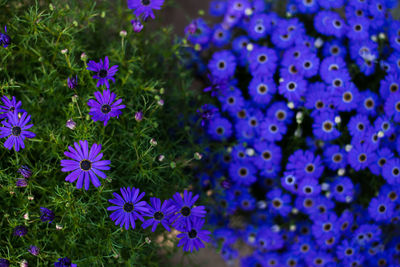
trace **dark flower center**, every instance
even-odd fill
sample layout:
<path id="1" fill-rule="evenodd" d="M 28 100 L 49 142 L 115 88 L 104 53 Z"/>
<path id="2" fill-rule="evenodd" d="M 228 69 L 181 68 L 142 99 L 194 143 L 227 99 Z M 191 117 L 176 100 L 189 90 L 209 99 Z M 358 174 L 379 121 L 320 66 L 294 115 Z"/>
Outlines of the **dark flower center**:
<path id="1" fill-rule="evenodd" d="M 11 133 L 12 131 L 12 135 L 17 136 L 19 136 L 20 135 L 22 130 L 21 127 L 17 126 L 15 126 L 14 128 L 13 126 Z"/>
<path id="2" fill-rule="evenodd" d="M 346 92 L 343 96 L 343 99 L 346 101 L 344 102 L 348 102 L 352 100 L 352 94 L 350 92 Z"/>
<path id="3" fill-rule="evenodd" d="M 144 6 L 146 6 L 150 5 L 150 0 L 143 0 L 141 1 Z"/>
<path id="4" fill-rule="evenodd" d="M 324 223 L 323 229 L 326 231 L 330 231 L 332 227 L 333 226 L 329 223 L 325 224 Z"/>
<path id="5" fill-rule="evenodd" d="M 101 109 L 102 113 L 107 114 L 111 111 L 111 106 L 107 104 L 103 105 L 102 105 Z"/>
<path id="6" fill-rule="evenodd" d="M 395 92 L 398 91 L 398 87 L 399 88 L 397 84 L 391 84 L 390 89 L 391 92 Z"/>
<path id="7" fill-rule="evenodd" d="M 182 215 L 186 217 L 190 215 L 191 213 L 191 211 L 189 207 L 185 206 L 183 208 L 182 206 L 181 213 Z"/>
<path id="8" fill-rule="evenodd" d="M 192 229 L 188 234 L 189 237 L 192 238 L 196 238 L 197 236 L 197 231 L 194 229 Z"/>
<path id="9" fill-rule="evenodd" d="M 314 165 L 313 164 L 309 164 L 308 166 L 307 164 L 306 170 L 309 174 L 310 173 L 314 171 Z"/>
<path id="10" fill-rule="evenodd" d="M 100 79 L 101 78 L 105 78 L 106 77 L 108 73 L 107 74 L 107 70 L 103 69 L 102 68 L 99 72 Z"/>
<path id="11" fill-rule="evenodd" d="M 219 61 L 218 68 L 220 69 L 224 69 L 225 67 L 225 62 L 221 61 L 220 63 Z"/>
<path id="12" fill-rule="evenodd" d="M 380 205 L 379 208 L 379 212 L 383 213 L 384 212 L 386 211 L 386 207 L 384 205 Z"/>
<path id="13" fill-rule="evenodd" d="M 399 175 L 400 171 L 398 168 L 393 168 L 392 170 L 392 174 L 395 176 Z"/>
<path id="14" fill-rule="evenodd" d="M 361 162 L 365 162 L 367 159 L 366 153 L 365 155 L 364 153 L 359 156 L 359 161 Z"/>
<path id="15" fill-rule="evenodd" d="M 15 108 L 16 107 L 12 107 L 8 110 L 11 112 L 14 112 Z"/>
<path id="16" fill-rule="evenodd" d="M 91 169 L 91 165 L 92 165 L 90 161 L 88 160 L 82 160 L 80 163 L 80 167 L 83 171 L 87 171 Z"/>
<path id="17" fill-rule="evenodd" d="M 224 132 L 223 128 L 219 127 L 217 129 L 217 134 L 222 135 Z"/>
<path id="18" fill-rule="evenodd" d="M 164 214 L 162 212 L 158 211 L 155 213 L 154 214 L 154 219 L 158 220 L 159 221 L 163 219 L 164 218 Z"/>
<path id="19" fill-rule="evenodd" d="M 371 108 L 375 105 L 374 104 L 373 100 L 369 99 L 365 102 L 367 108 Z"/>
<path id="20" fill-rule="evenodd" d="M 283 204 L 278 200 L 274 200 L 273 202 L 273 206 L 277 208 L 278 208 Z"/>
<path id="21" fill-rule="evenodd" d="M 344 189 L 342 185 L 338 185 L 336 188 L 336 191 L 340 193 L 343 192 Z"/>
<path id="22" fill-rule="evenodd" d="M 342 156 L 340 154 L 336 154 L 333 159 L 335 161 L 333 162 L 338 162 L 342 161 Z"/>
<path id="23" fill-rule="evenodd" d="M 387 159 L 383 158 L 378 161 L 378 165 L 381 167 L 386 164 L 386 160 Z"/>
<path id="24" fill-rule="evenodd" d="M 311 199 L 307 199 L 305 202 L 305 206 L 308 207 L 314 206 L 313 205 L 313 201 Z"/>
<path id="25" fill-rule="evenodd" d="M 349 248 L 350 249 L 348 249 L 345 251 L 346 255 L 352 255 L 353 254 L 353 250 Z"/>
<path id="26" fill-rule="evenodd" d="M 323 125 L 324 129 L 327 131 L 328 131 L 332 130 L 333 126 L 332 123 L 328 122 L 325 122 Z"/>
<path id="27" fill-rule="evenodd" d="M 271 157 L 271 153 L 267 151 L 263 153 L 263 157 L 265 160 L 269 160 Z"/>
<path id="28" fill-rule="evenodd" d="M 261 85 L 261 87 L 260 85 L 258 89 L 259 93 L 261 93 L 262 94 L 267 92 L 267 87 L 265 85 Z"/>
<path id="29" fill-rule="evenodd" d="M 128 202 L 124 204 L 123 209 L 124 211 L 129 213 L 133 211 L 134 209 L 134 205 L 130 202 Z"/>
<path id="30" fill-rule="evenodd" d="M 277 114 L 277 118 L 280 120 L 283 120 L 285 117 L 285 113 L 281 111 L 280 110 Z"/>
<path id="31" fill-rule="evenodd" d="M 239 171 L 240 176 L 246 176 L 247 174 L 247 169 L 243 168 L 242 167 Z"/>
<path id="32" fill-rule="evenodd" d="M 265 55 L 261 55 L 261 57 L 260 55 L 258 59 L 259 61 L 259 62 L 263 63 L 264 62 L 268 59 L 267 58 Z"/>
<path id="33" fill-rule="evenodd" d="M 288 88 L 290 91 L 294 90 L 296 86 L 295 83 L 292 82 L 288 84 Z"/>
<path id="34" fill-rule="evenodd" d="M 307 245 L 303 245 L 301 248 L 301 249 L 303 252 L 307 252 L 309 250 L 309 246 Z"/>

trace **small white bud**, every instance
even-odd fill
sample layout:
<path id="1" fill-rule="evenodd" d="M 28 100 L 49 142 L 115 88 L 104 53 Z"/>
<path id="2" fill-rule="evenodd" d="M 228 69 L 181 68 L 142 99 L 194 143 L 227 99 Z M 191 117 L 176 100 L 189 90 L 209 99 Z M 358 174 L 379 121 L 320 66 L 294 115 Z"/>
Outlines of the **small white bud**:
<path id="1" fill-rule="evenodd" d="M 338 175 L 341 176 L 343 176 L 345 173 L 345 169 L 344 168 L 340 168 L 338 171 Z"/>
<path id="2" fill-rule="evenodd" d="M 62 54 L 66 54 L 68 51 L 68 49 L 65 49 L 61 50 L 61 52 Z"/>
<path id="3" fill-rule="evenodd" d="M 383 138 L 384 136 L 384 132 L 383 131 L 379 131 L 377 136 L 379 137 L 377 138 Z"/>
<path id="4" fill-rule="evenodd" d="M 119 33 L 121 37 L 126 37 L 127 36 L 127 32 L 125 30 L 121 30 L 120 33 Z"/>
<path id="5" fill-rule="evenodd" d="M 258 201 L 256 205 L 257 205 L 257 208 L 263 210 L 261 209 L 265 209 L 267 206 L 267 205 L 266 201 L 262 200 Z"/>
<path id="6" fill-rule="evenodd" d="M 323 191 L 327 191 L 329 188 L 331 186 L 327 183 L 323 183 L 321 184 L 321 188 Z"/>
<path id="7" fill-rule="evenodd" d="M 63 228 L 64 227 L 60 224 L 56 224 L 56 229 L 58 230 L 62 230 Z"/>
<path id="8" fill-rule="evenodd" d="M 377 42 L 377 38 L 378 39 L 376 35 L 372 35 L 371 38 L 371 39 L 373 42 Z"/>
<path id="9" fill-rule="evenodd" d="M 296 231 L 296 225 L 290 225 L 289 230 L 293 232 Z"/>
<path id="10" fill-rule="evenodd" d="M 386 34 L 384 33 L 379 33 L 378 37 L 379 35 L 379 39 L 383 39 L 381 40 L 386 39 Z"/>
<path id="11" fill-rule="evenodd" d="M 158 157 L 158 161 L 161 162 L 165 159 L 165 156 L 163 155 L 159 155 Z"/>
<path id="12" fill-rule="evenodd" d="M 321 38 L 317 38 L 314 43 L 314 46 L 317 48 L 321 48 L 324 43 L 324 42 Z"/>
<path id="13" fill-rule="evenodd" d="M 354 199 L 350 196 L 346 196 L 345 200 L 348 204 L 349 203 Z"/>
<path id="14" fill-rule="evenodd" d="M 246 150 L 245 150 L 247 155 L 249 156 L 253 156 L 255 154 L 255 150 L 252 148 L 246 148 Z"/>
<path id="15" fill-rule="evenodd" d="M 288 102 L 287 104 L 288 108 L 293 109 L 294 109 L 294 103 L 292 102 Z"/>
<path id="16" fill-rule="evenodd" d="M 346 152 L 350 152 L 352 148 L 352 145 L 351 144 L 347 144 L 346 146 L 345 144 L 345 150 Z"/>
<path id="17" fill-rule="evenodd" d="M 246 45 L 248 46 L 245 48 L 249 51 L 252 51 L 254 49 L 254 45 L 250 43 Z"/>
<path id="18" fill-rule="evenodd" d="M 329 198 L 327 199 L 331 198 L 331 194 L 328 190 L 325 194 L 326 198 Z"/>
<path id="19" fill-rule="evenodd" d="M 293 208 L 291 212 L 293 213 L 291 214 L 298 214 L 299 210 L 297 208 Z"/>
<path id="20" fill-rule="evenodd" d="M 342 123 L 341 122 L 341 117 L 340 116 L 336 116 L 334 120 L 336 124 Z"/>
<path id="21" fill-rule="evenodd" d="M 297 137 L 301 137 L 302 135 L 302 129 L 301 128 L 297 128 L 294 134 L 296 138 Z"/>
<path id="22" fill-rule="evenodd" d="M 256 240 L 257 239 L 253 236 L 249 236 L 248 239 L 248 240 L 250 243 L 254 243 Z"/>
<path id="23" fill-rule="evenodd" d="M 149 244 L 151 243 L 151 239 L 148 237 L 146 237 L 145 240 L 146 243 Z"/>
<path id="24" fill-rule="evenodd" d="M 157 142 L 153 137 L 150 141 L 150 144 L 153 146 L 157 146 L 158 143 Z"/>
<path id="25" fill-rule="evenodd" d="M 271 228 L 271 230 L 275 232 L 279 232 L 280 230 L 280 229 L 279 225 L 273 225 Z"/>
<path id="26" fill-rule="evenodd" d="M 23 217 L 24 217 L 25 220 L 29 220 L 29 213 L 25 213 Z"/>

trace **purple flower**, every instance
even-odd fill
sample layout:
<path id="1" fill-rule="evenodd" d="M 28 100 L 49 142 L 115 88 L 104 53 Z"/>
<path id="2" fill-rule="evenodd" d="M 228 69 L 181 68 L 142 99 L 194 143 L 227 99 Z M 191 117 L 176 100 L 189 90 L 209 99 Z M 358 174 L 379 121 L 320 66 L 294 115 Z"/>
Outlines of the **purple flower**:
<path id="1" fill-rule="evenodd" d="M 24 178 L 30 178 L 32 174 L 32 173 L 28 166 L 24 165 L 22 165 L 18 171 Z"/>
<path id="2" fill-rule="evenodd" d="M 102 185 L 97 177 L 98 175 L 105 180 L 106 176 L 101 170 L 108 170 L 111 168 L 107 165 L 111 164 L 110 160 L 100 160 L 104 153 L 100 153 L 101 149 L 101 144 L 93 144 L 89 152 L 88 143 L 89 142 L 80 140 L 79 143 L 74 142 L 74 148 L 71 146 L 68 147 L 69 151 L 64 152 L 64 155 L 73 159 L 74 160 L 61 160 L 62 171 L 65 172 L 73 171 L 64 179 L 71 183 L 77 180 L 77 187 L 78 189 L 82 188 L 84 181 L 85 185 L 85 190 L 89 190 L 90 180 L 95 187 Z"/>
<path id="3" fill-rule="evenodd" d="M 102 93 L 98 91 L 94 93 L 97 101 L 90 99 L 87 104 L 91 107 L 89 114 L 92 118 L 93 121 L 103 121 L 105 127 L 111 117 L 117 117 L 123 113 L 119 110 L 125 108 L 125 105 L 120 105 L 123 99 L 119 99 L 113 103 L 116 97 L 116 94 L 107 89 Z"/>
<path id="4" fill-rule="evenodd" d="M 57 263 L 56 261 L 54 264 L 55 267 L 77 267 L 77 264 L 73 264 L 71 260 L 67 257 L 63 258 L 59 258 Z"/>
<path id="5" fill-rule="evenodd" d="M 205 104 L 199 109 L 197 111 L 201 118 L 201 125 L 203 128 L 206 124 L 206 123 L 210 121 L 218 111 L 218 110 L 215 106 L 207 104 Z"/>
<path id="6" fill-rule="evenodd" d="M 118 65 L 115 65 L 111 67 L 109 67 L 109 61 L 107 56 L 106 55 L 104 62 L 101 58 L 99 63 L 97 63 L 93 60 L 89 61 L 87 69 L 93 71 L 97 72 L 97 74 L 93 76 L 94 79 L 98 79 L 97 86 L 98 87 L 99 87 L 104 84 L 105 84 L 107 89 L 109 88 L 109 84 L 108 80 L 112 80 L 115 84 L 115 80 L 114 77 L 113 77 L 118 70 Z"/>
<path id="7" fill-rule="evenodd" d="M 67 127 L 72 130 L 74 130 L 76 127 L 76 122 L 75 122 L 71 119 L 69 119 L 66 123 L 66 127 Z"/>
<path id="8" fill-rule="evenodd" d="M 42 222 L 44 222 L 48 221 L 51 224 L 55 217 L 55 215 L 53 211 L 49 209 L 44 207 L 40 207 L 41 214 L 40 218 Z"/>
<path id="9" fill-rule="evenodd" d="M 128 8 L 134 10 L 134 14 L 137 16 L 142 16 L 145 21 L 149 16 L 153 19 L 155 18 L 153 11 L 153 9 L 159 10 L 163 4 L 165 0 L 128 0 Z"/>
<path id="10" fill-rule="evenodd" d="M 142 224 L 142 226 L 144 229 L 151 225 L 152 225 L 152 232 L 154 232 L 160 222 L 163 225 L 166 230 L 170 231 L 169 219 L 174 211 L 174 206 L 172 206 L 169 200 L 165 200 L 162 204 L 161 200 L 157 198 L 151 197 L 150 199 L 151 205 L 147 205 L 148 211 L 144 212 L 143 215 L 149 217 L 153 217 Z"/>
<path id="11" fill-rule="evenodd" d="M 176 236 L 181 239 L 177 246 L 179 247 L 183 245 L 183 250 L 192 252 L 193 248 L 197 250 L 200 248 L 204 248 L 205 246 L 202 241 L 207 242 L 211 242 L 211 238 L 208 236 L 211 234 L 209 231 L 201 229 L 204 224 L 204 220 L 198 218 L 194 218 L 186 222 L 186 227 L 177 230 L 184 232 Z"/>
<path id="12" fill-rule="evenodd" d="M 40 251 L 40 250 L 37 246 L 31 245 L 28 250 L 28 253 L 29 251 L 32 255 L 37 256 L 38 256 L 38 255 Z"/>
<path id="13" fill-rule="evenodd" d="M 0 259 L 0 267 L 9 267 L 10 263 L 7 259 L 1 258 Z"/>
<path id="14" fill-rule="evenodd" d="M 125 224 L 125 229 L 128 230 L 130 224 L 133 230 L 135 227 L 135 220 L 138 219 L 144 222 L 143 214 L 149 211 L 147 207 L 147 203 L 144 201 L 139 201 L 144 197 L 145 193 L 144 192 L 140 193 L 139 189 L 132 187 L 132 190 L 129 186 L 128 188 L 120 188 L 121 194 L 113 193 L 115 199 L 109 199 L 108 201 L 117 206 L 111 206 L 106 209 L 110 211 L 115 211 L 109 216 L 114 222 L 115 220 L 115 225 L 119 225 L 122 228 Z"/>
<path id="15" fill-rule="evenodd" d="M 26 235 L 28 230 L 27 229 L 25 226 L 16 226 L 14 229 L 14 234 L 15 236 L 19 236 L 21 237 Z"/>
<path id="16" fill-rule="evenodd" d="M 32 138 L 37 136 L 32 132 L 26 130 L 30 128 L 34 125 L 32 124 L 27 125 L 30 121 L 31 116 L 24 112 L 19 119 L 16 109 L 11 113 L 7 113 L 8 121 L 4 120 L 1 123 L 6 127 L 0 127 L 0 138 L 8 137 L 4 144 L 5 147 L 10 150 L 14 147 L 15 151 L 19 152 L 20 148 L 25 148 L 25 145 L 23 141 L 26 138 Z"/>
<path id="17" fill-rule="evenodd" d="M 141 32 L 144 26 L 143 25 L 139 19 L 134 19 L 136 20 L 131 20 L 131 22 L 133 29 L 134 32 Z"/>
<path id="18" fill-rule="evenodd" d="M 75 89 L 77 87 L 78 83 L 78 79 L 77 75 L 74 77 L 68 78 L 67 81 L 68 87 L 71 89 Z"/>
<path id="19" fill-rule="evenodd" d="M 16 183 L 16 186 L 19 187 L 26 187 L 28 183 L 27 183 L 26 179 L 22 178 L 20 179 L 18 179 Z"/>
<path id="20" fill-rule="evenodd" d="M 139 111 L 135 113 L 135 120 L 139 122 L 143 119 L 143 112 L 141 111 Z"/>
<path id="21" fill-rule="evenodd" d="M 5 32 L 3 33 L 0 32 L 0 45 L 4 47 L 5 48 L 11 44 L 11 40 L 10 36 L 6 34 L 7 32 L 7 28 L 5 25 Z"/>
<path id="22" fill-rule="evenodd" d="M 204 206 L 199 206 L 193 207 L 195 203 L 198 199 L 199 195 L 193 196 L 193 193 L 185 190 L 183 196 L 178 192 L 174 194 L 173 199 L 171 204 L 175 207 L 175 212 L 179 212 L 171 218 L 171 222 L 174 222 L 175 227 L 183 225 L 190 219 L 196 217 L 200 218 L 205 217 L 206 211 Z"/>
<path id="23" fill-rule="evenodd" d="M 21 101 L 19 101 L 17 102 L 15 97 L 13 96 L 11 100 L 7 97 L 3 95 L 1 99 L 4 105 L 0 105 L 0 119 L 5 118 L 7 117 L 7 113 L 10 112 L 14 112 L 15 110 L 19 113 L 20 112 L 25 112 L 25 110 L 21 109 Z"/>

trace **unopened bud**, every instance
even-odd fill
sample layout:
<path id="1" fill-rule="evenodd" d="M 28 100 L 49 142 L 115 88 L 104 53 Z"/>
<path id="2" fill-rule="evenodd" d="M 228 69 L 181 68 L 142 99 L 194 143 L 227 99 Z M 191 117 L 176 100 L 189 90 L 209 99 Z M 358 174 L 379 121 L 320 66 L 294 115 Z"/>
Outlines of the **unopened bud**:
<path id="1" fill-rule="evenodd" d="M 153 146 L 157 146 L 158 143 L 157 142 L 153 137 L 150 141 L 150 144 Z"/>
<path id="2" fill-rule="evenodd" d="M 121 37 L 126 37 L 127 36 L 127 32 L 125 30 L 121 30 L 120 33 L 119 33 Z"/>

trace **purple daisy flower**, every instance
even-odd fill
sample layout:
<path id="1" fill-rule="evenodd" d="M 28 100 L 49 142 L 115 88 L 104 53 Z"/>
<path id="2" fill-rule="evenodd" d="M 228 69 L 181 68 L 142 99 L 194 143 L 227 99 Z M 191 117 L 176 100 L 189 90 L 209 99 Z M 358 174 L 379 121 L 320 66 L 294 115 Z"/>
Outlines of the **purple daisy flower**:
<path id="1" fill-rule="evenodd" d="M 82 188 L 84 181 L 85 185 L 85 190 L 89 190 L 90 180 L 95 187 L 102 185 L 97 177 L 98 175 L 105 180 L 106 176 L 101 170 L 108 170 L 111 168 L 107 165 L 111 164 L 110 160 L 100 160 L 104 153 L 100 153 L 101 149 L 101 144 L 93 144 L 89 152 L 88 143 L 89 142 L 80 140 L 79 143 L 74 142 L 74 148 L 71 146 L 68 147 L 69 151 L 64 152 L 64 155 L 73 159 L 74 160 L 61 160 L 62 172 L 68 172 L 73 171 L 64 179 L 71 183 L 77 180 L 77 187 L 78 189 Z"/>
<path id="2" fill-rule="evenodd" d="M 50 223 L 54 220 L 55 216 L 54 212 L 53 211 L 49 209 L 44 207 L 40 207 L 41 214 L 40 218 L 42 222 L 44 222 L 48 221 Z"/>
<path id="3" fill-rule="evenodd" d="M 133 9 L 136 16 L 142 16 L 145 21 L 149 16 L 154 20 L 155 16 L 153 12 L 153 9 L 160 10 L 164 2 L 164 0 L 128 0 L 128 7 L 129 9 Z"/>
<path id="4" fill-rule="evenodd" d="M 10 263 L 7 259 L 1 258 L 0 259 L 0 267 L 7 267 L 11 264 Z"/>
<path id="5" fill-rule="evenodd" d="M 181 193 L 175 193 L 173 197 L 172 204 L 175 208 L 175 212 L 179 212 L 171 218 L 171 222 L 174 222 L 175 227 L 184 225 L 189 219 L 196 217 L 200 218 L 205 217 L 206 211 L 204 206 L 198 206 L 194 207 L 195 202 L 199 199 L 199 195 L 193 196 L 193 193 L 185 190 L 182 198 Z"/>
<path id="6" fill-rule="evenodd" d="M 172 205 L 171 204 L 169 200 L 165 200 L 161 205 L 161 200 L 157 198 L 152 197 L 151 196 L 150 201 L 152 205 L 147 205 L 148 211 L 143 214 L 144 216 L 153 217 L 142 224 L 142 226 L 144 229 L 151 225 L 152 225 L 152 231 L 153 233 L 160 222 L 168 232 L 169 231 L 170 231 L 169 219 L 174 211 L 174 206 Z"/>
<path id="7" fill-rule="evenodd" d="M 129 188 L 120 188 L 121 194 L 113 193 L 115 199 L 109 199 L 108 201 L 117 206 L 111 206 L 106 209 L 110 211 L 115 211 L 109 216 L 114 222 L 115 220 L 115 225 L 119 225 L 122 228 L 125 224 L 125 229 L 128 230 L 130 224 L 133 230 L 135 227 L 135 220 L 138 219 L 144 222 L 143 214 L 149 212 L 148 205 L 145 201 L 139 201 L 145 196 L 145 191 L 140 194 L 140 190 L 134 187 Z"/>
<path id="8" fill-rule="evenodd" d="M 27 138 L 32 138 L 36 136 L 36 134 L 26 130 L 33 126 L 33 124 L 26 124 L 30 122 L 31 115 L 30 117 L 25 111 L 19 119 L 16 109 L 11 113 L 7 113 L 8 121 L 4 120 L 1 123 L 6 127 L 0 127 L 0 138 L 8 137 L 4 144 L 5 147 L 10 150 L 14 147 L 15 151 L 19 152 L 20 148 L 25 148 L 24 139 Z"/>
<path id="9" fill-rule="evenodd" d="M 133 26 L 133 31 L 139 33 L 137 32 L 141 32 L 144 26 L 143 25 L 139 19 L 134 19 L 136 20 L 131 20 L 132 28 Z"/>
<path id="10" fill-rule="evenodd" d="M 28 229 L 24 226 L 16 226 L 14 229 L 14 234 L 15 236 L 19 236 L 21 237 L 26 235 L 28 231 Z"/>
<path id="11" fill-rule="evenodd" d="M 56 261 L 54 264 L 55 267 L 77 267 L 77 264 L 73 264 L 71 260 L 67 257 L 63 258 L 59 258 L 57 263 Z"/>
<path id="12" fill-rule="evenodd" d="M 87 104 L 91 107 L 89 114 L 92 118 L 93 121 L 103 121 L 105 127 L 111 117 L 117 117 L 123 113 L 119 110 L 125 108 L 125 105 L 120 105 L 123 99 L 119 99 L 113 103 L 116 97 L 116 94 L 107 89 L 102 93 L 98 91 L 94 93 L 96 100 L 90 99 Z"/>
<path id="13" fill-rule="evenodd" d="M 7 117 L 7 113 L 10 112 L 14 112 L 15 110 L 19 113 L 20 112 L 25 112 L 25 110 L 21 109 L 21 101 L 19 101 L 17 102 L 15 97 L 13 95 L 11 100 L 7 97 L 3 95 L 1 99 L 4 105 L 0 105 L 0 119 L 5 118 Z"/>
<path id="14" fill-rule="evenodd" d="M 26 180 L 27 179 L 22 178 L 20 180 L 19 178 L 16 182 L 16 186 L 19 187 L 26 187 L 28 184 Z"/>
<path id="15" fill-rule="evenodd" d="M 118 65 L 114 65 L 111 67 L 109 67 L 109 60 L 107 56 L 106 55 L 104 62 L 101 58 L 99 63 L 98 63 L 94 61 L 93 60 L 89 61 L 87 69 L 91 71 L 94 71 L 98 73 L 92 77 L 94 78 L 92 79 L 98 79 L 97 86 L 98 87 L 99 87 L 104 84 L 105 84 L 107 89 L 109 88 L 109 84 L 108 80 L 112 80 L 115 84 L 115 81 L 114 77 L 113 77 L 118 70 Z"/>
<path id="16" fill-rule="evenodd" d="M 183 250 L 192 252 L 193 248 L 197 250 L 200 248 L 204 248 L 205 246 L 202 241 L 207 242 L 211 242 L 211 238 L 208 236 L 212 233 L 206 230 L 200 230 L 204 224 L 204 219 L 194 218 L 186 222 L 186 227 L 177 230 L 184 232 L 176 236 L 181 239 L 177 246 L 179 247 L 183 245 Z"/>

